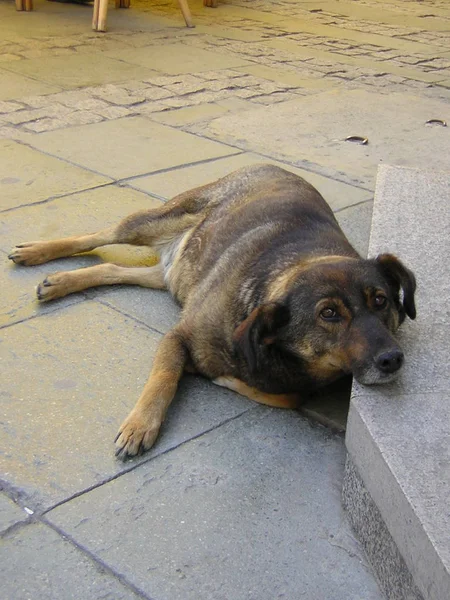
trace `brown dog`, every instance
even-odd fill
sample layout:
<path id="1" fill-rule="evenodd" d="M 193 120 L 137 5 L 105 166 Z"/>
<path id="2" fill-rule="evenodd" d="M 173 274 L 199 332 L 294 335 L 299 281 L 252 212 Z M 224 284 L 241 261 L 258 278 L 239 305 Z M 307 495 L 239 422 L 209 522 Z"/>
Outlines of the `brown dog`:
<path id="1" fill-rule="evenodd" d="M 242 169 L 215 182 L 182 194 L 158 208 L 133 214 L 114 227 L 89 235 L 52 241 L 32 242 L 18 245 L 8 257 L 17 264 L 32 265 L 90 250 L 103 245 L 120 243 L 151 246 L 160 253 L 160 263 L 153 267 L 128 268 L 107 264 L 50 275 L 37 288 L 38 299 L 47 301 L 94 286 L 116 284 L 133 284 L 153 288 L 167 288 L 183 307 L 180 323 L 165 335 L 157 351 L 149 379 L 138 402 L 120 428 L 116 440 L 117 454 L 121 459 L 138 454 L 153 445 L 184 370 L 199 373 L 224 386 L 265 404 L 282 407 L 295 407 L 299 394 L 331 382 L 351 372 L 360 383 L 371 384 L 390 381 L 402 366 L 403 354 L 392 336 L 406 316 L 415 319 L 415 277 L 394 255 L 383 254 L 374 259 L 362 260 L 344 236 L 331 210 L 319 193 L 303 179 L 276 166 L 259 165 Z"/>

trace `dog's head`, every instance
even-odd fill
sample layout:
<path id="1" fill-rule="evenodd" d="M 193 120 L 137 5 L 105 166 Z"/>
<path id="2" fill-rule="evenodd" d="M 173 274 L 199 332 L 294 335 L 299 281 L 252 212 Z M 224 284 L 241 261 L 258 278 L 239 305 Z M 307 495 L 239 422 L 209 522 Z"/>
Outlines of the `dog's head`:
<path id="1" fill-rule="evenodd" d="M 382 254 L 375 259 L 367 260 L 342 257 L 320 258 L 300 264 L 296 273 L 288 275 L 289 284 L 280 297 L 255 309 L 236 330 L 234 338 L 238 349 L 246 358 L 251 372 L 269 365 L 270 357 L 283 357 L 291 369 L 297 367 L 312 384 L 326 384 L 349 372 L 362 384 L 376 384 L 392 381 L 403 364 L 403 353 L 392 335 L 407 316 L 413 320 L 416 315 L 414 296 L 416 285 L 414 275 L 394 255 Z"/>

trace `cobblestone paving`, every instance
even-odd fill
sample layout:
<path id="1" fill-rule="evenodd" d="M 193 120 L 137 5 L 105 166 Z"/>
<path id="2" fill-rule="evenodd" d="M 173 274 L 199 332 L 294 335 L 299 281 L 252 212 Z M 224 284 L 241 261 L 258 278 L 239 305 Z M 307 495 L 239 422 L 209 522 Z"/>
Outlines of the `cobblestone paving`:
<path id="1" fill-rule="evenodd" d="M 448 49 L 448 31 L 427 31 L 425 17 L 423 28 L 408 26 L 407 20 L 403 26 L 352 18 L 325 8 L 310 9 L 292 0 L 271 1 L 263 0 L 232 0 L 220 11 L 203 10 L 194 12 L 197 25 L 210 25 L 211 32 L 171 30 L 163 27 L 151 32 L 111 32 L 104 36 L 89 32 L 60 36 L 15 36 L 0 43 L 0 67 L 14 69 L 14 63 L 30 59 L 114 51 L 179 43 L 243 58 L 256 66 L 269 66 L 281 73 L 291 73 L 307 80 L 323 80 L 331 86 L 368 87 L 385 93 L 408 89 L 449 98 L 450 56 Z M 145 115 L 229 99 L 243 99 L 252 104 L 261 105 L 288 101 L 299 95 L 317 93 L 317 88 L 305 86 L 303 81 L 289 84 L 249 74 L 242 70 L 223 70 L 165 77 L 159 74 L 150 79 L 89 87 L 42 96 L 31 96 L 0 103 L 0 137 L 20 139 L 23 133 L 38 133 L 75 125 L 92 123 L 134 115 Z M 151 7 L 136 0 L 134 9 L 166 15 L 176 15 L 172 0 L 155 0 Z M 398 4 L 365 2 L 364 7 L 405 12 Z M 427 2 L 419 14 L 427 14 L 434 8 L 445 9 L 445 3 Z M 388 37 L 396 41 L 415 41 L 415 51 L 403 49 L 399 43 L 386 43 Z M 369 44 L 355 38 L 354 33 L 368 31 L 371 35 Z M 322 35 L 323 26 L 339 28 L 339 36 Z M 249 9 L 247 17 L 239 12 L 227 12 L 227 8 Z M 318 33 L 303 31 L 305 24 L 318 27 Z M 226 36 L 224 28 L 237 32 L 239 36 Z M 440 15 L 441 22 L 449 22 L 449 13 Z M 436 47 L 436 52 L 430 55 L 429 43 Z M 285 15 L 290 17 L 290 27 L 286 27 Z M 271 19 L 265 21 L 264 14 Z"/>

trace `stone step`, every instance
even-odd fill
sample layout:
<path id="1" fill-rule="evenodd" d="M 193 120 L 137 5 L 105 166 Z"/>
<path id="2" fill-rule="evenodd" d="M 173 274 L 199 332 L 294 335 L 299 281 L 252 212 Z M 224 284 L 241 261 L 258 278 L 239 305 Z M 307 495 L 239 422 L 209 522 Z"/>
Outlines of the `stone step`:
<path id="1" fill-rule="evenodd" d="M 352 524 L 363 543 L 384 590 L 389 600 L 406 599 L 442 600 L 450 598 L 450 422 L 449 366 L 450 336 L 449 306 L 450 292 L 448 265 L 450 220 L 450 174 L 399 167 L 383 166 L 378 171 L 369 253 L 370 257 L 387 251 L 397 254 L 414 272 L 417 278 L 417 319 L 404 324 L 399 333 L 400 342 L 405 352 L 406 363 L 401 376 L 396 382 L 381 387 L 365 387 L 355 384 L 353 388 L 346 439 L 348 454 L 343 496 Z"/>

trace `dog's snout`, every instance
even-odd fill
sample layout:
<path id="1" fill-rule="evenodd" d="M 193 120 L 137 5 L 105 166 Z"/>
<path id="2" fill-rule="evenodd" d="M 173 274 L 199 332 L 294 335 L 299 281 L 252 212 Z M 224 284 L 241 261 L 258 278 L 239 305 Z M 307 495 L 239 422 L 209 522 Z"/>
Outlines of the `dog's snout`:
<path id="1" fill-rule="evenodd" d="M 379 370 L 384 373 L 389 374 L 393 373 L 397 371 L 401 368 L 404 359 L 404 355 L 402 351 L 398 349 L 393 349 L 395 350 L 390 350 L 379 355 L 376 360 L 376 365 Z"/>

